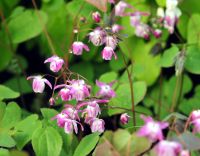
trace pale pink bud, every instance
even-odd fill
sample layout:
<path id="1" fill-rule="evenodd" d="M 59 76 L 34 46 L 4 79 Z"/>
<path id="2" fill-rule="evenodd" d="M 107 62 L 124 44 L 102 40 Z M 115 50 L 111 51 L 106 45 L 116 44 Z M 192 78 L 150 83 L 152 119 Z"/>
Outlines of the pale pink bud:
<path id="1" fill-rule="evenodd" d="M 79 41 L 75 42 L 72 44 L 72 53 L 75 55 L 82 55 L 83 51 L 83 49 L 86 49 L 84 50 L 88 52 L 89 51 L 89 47 L 85 44 L 81 42 L 77 42 Z"/>
<path id="2" fill-rule="evenodd" d="M 169 141 L 164 140 L 160 141 L 156 147 L 155 148 L 155 149 L 157 156 L 178 156 L 180 153 L 182 149 L 182 147 L 179 143 L 170 141 Z"/>
<path id="3" fill-rule="evenodd" d="M 55 104 L 55 100 L 52 96 L 49 100 L 49 102 L 51 106 Z"/>
<path id="4" fill-rule="evenodd" d="M 104 125 L 105 127 L 105 123 L 104 120 L 96 118 L 95 118 L 91 121 L 90 126 L 92 132 L 96 132 L 103 133 L 105 129 Z"/>
<path id="5" fill-rule="evenodd" d="M 37 93 L 42 93 L 43 92 L 45 87 L 45 82 L 52 90 L 52 85 L 51 84 L 47 79 L 43 78 L 41 77 L 43 76 L 29 76 L 27 79 L 27 80 L 32 79 L 33 79 L 32 87 L 34 92 Z"/>
<path id="6" fill-rule="evenodd" d="M 102 58 L 105 60 L 111 60 L 113 55 L 114 55 L 114 58 L 117 59 L 117 57 L 112 47 L 107 47 L 107 46 L 103 49 L 102 54 Z"/>
<path id="7" fill-rule="evenodd" d="M 195 120 L 191 122 L 194 126 L 193 131 L 195 133 L 200 133 L 200 118 L 196 119 Z"/>
<path id="8" fill-rule="evenodd" d="M 127 124 L 129 120 L 130 116 L 126 113 L 122 113 L 124 114 L 121 114 L 120 118 L 120 122 L 123 124 Z"/>
<path id="9" fill-rule="evenodd" d="M 101 16 L 99 12 L 97 11 L 95 12 L 93 12 L 92 15 L 93 20 L 98 23 L 101 21 Z"/>
<path id="10" fill-rule="evenodd" d="M 54 72 L 58 72 L 62 67 L 64 63 L 64 60 L 60 58 L 57 56 L 53 56 L 51 57 L 47 59 L 46 59 L 44 63 L 46 63 L 50 62 L 50 70 Z"/>
<path id="11" fill-rule="evenodd" d="M 158 122 L 154 121 L 151 117 L 146 117 L 143 115 L 141 115 L 141 118 L 144 120 L 145 124 L 145 125 L 140 128 L 138 132 L 138 136 L 144 136 L 151 140 L 150 141 L 154 142 L 158 140 L 163 140 L 164 137 L 163 136 L 162 129 L 164 129 L 168 127 L 168 123 L 164 122 Z"/>

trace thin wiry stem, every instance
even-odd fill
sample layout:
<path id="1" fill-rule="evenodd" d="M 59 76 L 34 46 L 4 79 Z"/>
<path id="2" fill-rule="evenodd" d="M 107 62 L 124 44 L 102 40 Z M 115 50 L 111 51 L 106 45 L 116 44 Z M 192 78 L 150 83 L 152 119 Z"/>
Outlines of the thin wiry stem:
<path id="1" fill-rule="evenodd" d="M 135 107 L 134 96 L 134 92 L 133 83 L 130 71 L 129 72 L 128 66 L 126 62 L 124 54 L 122 52 L 123 58 L 124 64 L 125 64 L 128 77 L 130 87 L 131 95 L 132 110 L 133 118 L 133 125 L 136 126 L 136 120 Z"/>
<path id="2" fill-rule="evenodd" d="M 42 18 L 40 14 L 36 3 L 35 0 L 32 0 L 32 3 L 34 7 L 39 20 L 41 25 L 43 29 L 43 31 L 45 35 L 45 36 L 47 39 L 50 49 L 52 54 L 56 55 L 56 53 L 55 49 L 53 45 L 53 43 L 49 35 L 45 25 Z"/>

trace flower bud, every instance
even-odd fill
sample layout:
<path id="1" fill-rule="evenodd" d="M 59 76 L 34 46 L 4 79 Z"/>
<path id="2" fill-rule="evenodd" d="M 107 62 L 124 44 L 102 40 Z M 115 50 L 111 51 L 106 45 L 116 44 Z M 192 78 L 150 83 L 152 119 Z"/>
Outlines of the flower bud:
<path id="1" fill-rule="evenodd" d="M 125 114 L 121 114 L 120 119 L 120 121 L 123 125 L 128 123 L 130 116 L 129 117 L 127 113 L 123 113 Z"/>
<path id="2" fill-rule="evenodd" d="M 98 23 L 101 21 L 101 16 L 99 12 L 97 11 L 95 12 L 93 12 L 92 15 L 93 20 Z"/>

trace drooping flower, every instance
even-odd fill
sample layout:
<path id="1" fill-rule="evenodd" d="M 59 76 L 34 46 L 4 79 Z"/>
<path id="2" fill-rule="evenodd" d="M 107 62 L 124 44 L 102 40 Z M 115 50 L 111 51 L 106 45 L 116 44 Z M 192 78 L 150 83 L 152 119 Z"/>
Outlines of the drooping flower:
<path id="1" fill-rule="evenodd" d="M 70 92 L 72 96 L 72 98 L 78 100 L 76 101 L 81 101 L 85 99 L 85 98 L 90 96 L 89 86 L 86 85 L 84 81 L 85 80 L 71 80 L 70 82 L 69 80 L 70 86 Z"/>
<path id="2" fill-rule="evenodd" d="M 112 47 L 106 47 L 108 46 L 104 47 L 103 51 L 102 52 L 102 58 L 105 60 L 111 60 L 113 55 L 116 60 L 117 58 L 117 56 L 114 51 Z"/>
<path id="3" fill-rule="evenodd" d="M 150 141 L 154 142 L 158 140 L 163 140 L 164 136 L 163 135 L 162 130 L 168 127 L 168 123 L 164 122 L 158 122 L 154 121 L 151 117 L 147 117 L 143 115 L 141 115 L 141 118 L 144 120 L 145 124 L 145 125 L 140 128 L 137 134 L 139 135 L 137 136 L 143 136 L 147 137 Z"/>
<path id="4" fill-rule="evenodd" d="M 102 29 L 98 27 L 99 28 L 94 29 L 94 31 L 89 33 L 89 40 L 96 46 L 100 46 L 104 44 L 105 42 L 105 33 L 103 29 L 102 31 Z"/>
<path id="5" fill-rule="evenodd" d="M 131 26 L 135 27 L 139 25 L 141 22 L 141 15 L 139 13 L 135 14 L 137 13 L 134 14 L 130 16 L 130 20 Z"/>
<path id="6" fill-rule="evenodd" d="M 125 10 L 127 8 L 132 8 L 130 7 L 132 6 L 127 3 L 123 1 L 120 1 L 116 4 L 115 9 L 115 16 L 125 16 L 126 15 Z"/>
<path id="7" fill-rule="evenodd" d="M 72 53 L 75 55 L 82 55 L 84 49 L 86 49 L 84 50 L 88 52 L 89 51 L 89 47 L 85 44 L 82 42 L 77 41 L 73 43 L 72 46 Z"/>
<path id="8" fill-rule="evenodd" d="M 50 62 L 50 70 L 54 72 L 58 72 L 62 67 L 64 63 L 64 60 L 60 58 L 59 57 L 54 55 L 54 56 L 51 57 L 45 60 L 44 63 L 46 63 Z"/>
<path id="9" fill-rule="evenodd" d="M 119 31 L 125 29 L 123 27 L 117 24 L 112 25 L 112 29 L 111 27 L 113 33 L 118 33 Z"/>
<path id="10" fill-rule="evenodd" d="M 191 112 L 191 115 L 190 120 L 193 121 L 200 118 L 200 108 L 199 110 L 195 110 Z"/>
<path id="11" fill-rule="evenodd" d="M 74 120 L 67 118 L 65 121 L 64 129 L 65 133 L 69 134 L 73 132 L 73 129 L 77 135 L 78 131 L 77 122 Z"/>
<path id="12" fill-rule="evenodd" d="M 103 133 L 105 129 L 104 125 L 105 127 L 105 123 L 104 120 L 96 118 L 93 118 L 91 122 L 90 120 L 90 127 L 92 132 L 98 132 Z"/>
<path id="13" fill-rule="evenodd" d="M 182 149 L 182 147 L 179 143 L 171 141 L 163 140 L 161 141 L 160 141 L 156 147 L 155 148 L 155 149 L 157 156 L 178 156 L 180 153 Z"/>
<path id="14" fill-rule="evenodd" d="M 76 120 L 78 120 L 76 119 L 80 120 L 78 114 L 78 110 L 77 110 L 73 107 L 67 105 L 66 107 L 62 112 L 66 114 L 68 118 Z"/>
<path id="15" fill-rule="evenodd" d="M 30 76 L 26 79 L 28 80 L 33 79 L 32 87 L 34 92 L 37 93 L 42 93 L 43 92 L 45 87 L 45 82 L 52 90 L 52 86 L 51 83 L 47 80 L 48 79 L 42 78 L 42 76 L 38 75 L 40 76 Z"/>
<path id="16" fill-rule="evenodd" d="M 105 37 L 105 39 L 106 47 L 110 47 L 114 50 L 116 48 L 118 41 L 117 37 L 113 35 L 113 36 L 108 35 L 108 36 Z"/>
<path id="17" fill-rule="evenodd" d="M 52 118 L 52 120 L 57 119 L 57 124 L 58 126 L 63 128 L 65 124 L 65 122 L 68 116 L 66 115 L 68 114 L 66 114 L 62 112 L 56 115 L 56 116 Z"/>
<path id="18" fill-rule="evenodd" d="M 158 29 L 154 29 L 156 30 L 153 30 L 153 34 L 156 38 L 160 38 L 162 34 L 162 30 Z"/>
<path id="19" fill-rule="evenodd" d="M 67 87 L 65 87 L 60 90 L 58 95 L 60 95 L 62 100 L 64 101 L 68 101 L 72 99 L 72 95 L 69 88 Z"/>
<path id="20" fill-rule="evenodd" d="M 116 96 L 115 92 L 114 91 L 112 88 L 112 87 L 114 83 L 114 81 L 110 83 L 106 84 L 108 83 L 99 82 L 101 81 L 96 80 L 96 84 L 100 89 L 97 94 L 97 96 L 99 96 L 105 98 L 111 98 Z"/>
<path id="21" fill-rule="evenodd" d="M 121 114 L 120 118 L 120 122 L 123 124 L 127 124 L 130 118 L 130 116 L 126 113 L 122 113 L 124 114 Z"/>
<path id="22" fill-rule="evenodd" d="M 139 37 L 141 37 L 145 39 L 149 39 L 150 29 L 148 25 L 146 24 L 141 23 L 135 27 L 135 35 Z"/>
<path id="23" fill-rule="evenodd" d="M 87 107 L 84 109 L 83 114 L 84 115 L 85 114 L 86 115 L 85 118 L 86 118 L 85 122 L 88 123 L 89 123 L 91 119 L 96 118 L 100 113 L 101 115 L 101 111 L 99 106 L 96 101 L 92 101 L 90 102 L 89 100 Z"/>
<path id="24" fill-rule="evenodd" d="M 97 11 L 92 13 L 92 18 L 95 22 L 99 23 L 101 20 L 101 16 L 99 12 Z"/>

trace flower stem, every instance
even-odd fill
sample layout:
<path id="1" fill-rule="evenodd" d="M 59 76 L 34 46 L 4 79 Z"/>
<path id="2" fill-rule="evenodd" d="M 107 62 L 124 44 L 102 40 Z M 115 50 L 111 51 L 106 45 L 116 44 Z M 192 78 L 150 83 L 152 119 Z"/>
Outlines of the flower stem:
<path id="1" fill-rule="evenodd" d="M 134 96 L 134 92 L 133 83 L 130 71 L 129 72 L 128 66 L 126 62 L 124 54 L 122 52 L 123 57 L 124 65 L 125 63 L 127 73 L 130 86 L 131 96 L 132 109 L 133 119 L 133 125 L 136 126 L 136 115 L 135 111 Z"/>

